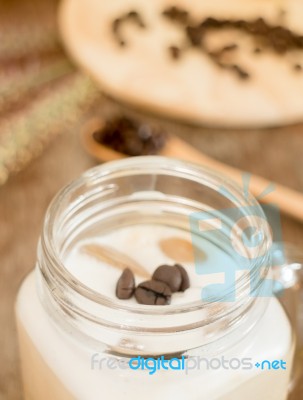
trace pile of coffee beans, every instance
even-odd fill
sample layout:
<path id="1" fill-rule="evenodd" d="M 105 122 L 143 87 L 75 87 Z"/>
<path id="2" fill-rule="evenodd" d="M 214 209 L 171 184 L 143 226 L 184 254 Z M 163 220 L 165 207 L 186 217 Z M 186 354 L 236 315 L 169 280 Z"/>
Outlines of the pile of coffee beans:
<path id="1" fill-rule="evenodd" d="M 172 265 L 174 266 L 164 265 L 159 266 L 153 273 L 151 280 L 140 283 L 136 288 L 134 275 L 129 268 L 125 269 L 119 279 L 116 286 L 116 296 L 120 299 L 129 299 L 134 295 L 139 304 L 150 305 L 168 305 L 171 301 L 171 297 L 173 293 L 182 291 L 183 292 L 190 287 L 189 277 L 184 267 L 179 264 Z"/>
<path id="2" fill-rule="evenodd" d="M 205 44 L 205 37 L 209 32 L 226 29 L 233 29 L 238 30 L 252 37 L 256 45 L 254 53 L 257 54 L 267 50 L 283 55 L 288 52 L 294 50 L 303 50 L 303 36 L 297 34 L 284 26 L 268 24 L 262 17 L 249 21 L 244 20 L 218 19 L 210 17 L 196 23 L 186 10 L 173 6 L 164 10 L 162 15 L 170 21 L 179 25 L 184 32 L 186 38 L 191 47 L 199 48 L 202 52 L 210 57 L 220 68 L 229 70 L 235 73 L 240 79 L 248 79 L 251 75 L 240 66 L 236 64 L 222 62 L 222 55 L 227 51 L 234 50 L 238 47 L 235 43 L 224 47 L 220 50 L 216 52 L 212 52 Z M 181 58 L 181 49 L 178 46 L 170 46 L 169 51 L 173 59 Z M 178 58 L 171 50 L 172 47 L 178 47 Z M 301 68 L 295 67 L 296 72 Z M 188 46 L 182 49 L 186 50 Z"/>
<path id="3" fill-rule="evenodd" d="M 303 51 L 303 36 L 279 24 L 276 25 L 267 23 L 264 19 L 260 17 L 252 20 L 234 19 L 221 19 L 208 17 L 200 21 L 195 20 L 186 9 L 175 6 L 167 7 L 162 13 L 162 16 L 178 26 L 183 31 L 185 40 L 181 40 L 180 44 L 172 45 L 168 47 L 169 54 L 174 61 L 180 59 L 184 52 L 191 48 L 197 49 L 202 53 L 208 56 L 219 68 L 230 71 L 242 80 L 246 80 L 250 78 L 250 73 L 235 62 L 226 62 L 223 57 L 226 52 L 236 51 L 239 46 L 235 43 L 225 46 L 216 51 L 209 49 L 206 44 L 206 35 L 210 32 L 227 29 L 232 29 L 240 31 L 249 36 L 253 39 L 255 48 L 252 53 L 257 54 L 268 51 L 283 55 L 293 50 L 298 51 Z M 121 46 L 125 46 L 125 40 L 121 38 L 119 27 L 124 20 L 131 20 L 141 27 L 145 27 L 142 17 L 135 11 L 131 12 L 117 19 L 112 22 L 112 29 L 117 40 Z M 299 63 L 293 65 L 293 70 L 301 73 L 302 67 Z"/>
<path id="4" fill-rule="evenodd" d="M 162 130 L 145 123 L 139 123 L 125 117 L 120 117 L 107 121 L 104 127 L 93 134 L 95 140 L 98 142 L 110 147 L 114 150 L 129 156 L 152 155 L 156 154 L 163 148 L 166 141 L 166 135 Z"/>

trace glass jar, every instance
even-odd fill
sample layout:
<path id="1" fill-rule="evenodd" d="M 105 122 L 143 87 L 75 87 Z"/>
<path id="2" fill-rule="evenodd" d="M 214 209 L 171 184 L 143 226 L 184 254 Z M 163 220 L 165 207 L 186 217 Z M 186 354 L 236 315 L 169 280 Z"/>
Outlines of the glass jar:
<path id="1" fill-rule="evenodd" d="M 286 399 L 293 359 L 294 337 L 290 323 L 282 307 L 271 291 L 271 232 L 263 212 L 256 200 L 226 178 L 206 169 L 180 161 L 161 157 L 136 157 L 104 164 L 88 171 L 61 191 L 55 198 L 48 209 L 38 247 L 38 261 L 35 269 L 25 280 L 18 294 L 16 309 L 25 399 L 36 400 L 82 399 L 93 400 L 102 397 L 106 399 L 146 399 L 163 398 L 211 400 Z M 73 274 L 73 268 L 67 268 L 67 258 L 80 243 L 93 241 L 110 234 L 115 247 L 121 229 L 136 230 L 139 246 L 142 235 L 151 226 L 159 233 L 171 228 L 191 236 L 195 255 L 191 283 L 193 293 L 199 293 L 199 298 L 181 297 L 170 305 L 150 306 L 119 300 L 97 290 L 94 282 L 89 285 L 90 265 L 83 265 L 82 275 Z M 154 261 L 147 248 L 143 248 L 143 254 L 147 262 Z M 110 287 L 106 275 L 102 276 L 106 288 Z M 201 243 L 205 248 L 206 256 L 198 249 Z M 201 277 L 206 278 L 200 286 L 196 284 Z M 224 264 L 217 268 L 215 260 Z"/>

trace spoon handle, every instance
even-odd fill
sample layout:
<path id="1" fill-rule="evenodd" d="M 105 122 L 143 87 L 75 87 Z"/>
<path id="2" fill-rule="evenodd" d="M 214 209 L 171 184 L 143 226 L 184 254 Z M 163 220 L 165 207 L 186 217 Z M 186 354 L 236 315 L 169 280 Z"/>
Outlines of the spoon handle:
<path id="1" fill-rule="evenodd" d="M 268 194 L 263 198 L 259 200 L 264 203 L 271 203 L 277 205 L 282 212 L 303 222 L 303 194 L 279 184 L 270 181 L 262 177 L 255 175 L 251 175 L 249 185 L 249 189 L 254 196 L 257 197 L 270 185 L 274 184 L 274 191 Z M 160 155 L 177 158 L 196 163 L 209 167 L 218 172 L 225 174 L 242 186 L 243 184 L 243 176 L 244 172 L 236 168 L 227 165 L 203 154 L 182 140 L 174 136 L 170 137 Z"/>

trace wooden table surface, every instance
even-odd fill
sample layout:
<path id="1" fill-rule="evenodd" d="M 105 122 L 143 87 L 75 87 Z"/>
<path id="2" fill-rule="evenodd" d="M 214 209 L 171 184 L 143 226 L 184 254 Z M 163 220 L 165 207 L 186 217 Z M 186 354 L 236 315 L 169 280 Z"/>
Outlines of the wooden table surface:
<path id="1" fill-rule="evenodd" d="M 0 400 L 16 400 L 21 398 L 21 389 L 14 317 L 14 302 L 18 288 L 23 278 L 34 267 L 37 242 L 45 211 L 52 197 L 65 184 L 96 163 L 84 151 L 80 145 L 78 132 L 73 129 L 59 136 L 46 150 L 40 158 L 31 163 L 25 170 L 10 179 L 0 190 L 0 293 L 1 297 L 0 308 L 0 346 L 1 350 L 0 365 Z M 281 129 L 227 132 L 196 127 L 182 126 L 162 121 L 163 126 L 180 135 L 205 153 L 232 165 L 264 176 L 298 190 L 303 191 L 303 126 L 297 126 Z M 283 229 L 284 239 L 303 247 L 303 224 L 283 216 Z M 102 113 L 116 107 L 113 103 L 102 98 L 96 107 Z"/>

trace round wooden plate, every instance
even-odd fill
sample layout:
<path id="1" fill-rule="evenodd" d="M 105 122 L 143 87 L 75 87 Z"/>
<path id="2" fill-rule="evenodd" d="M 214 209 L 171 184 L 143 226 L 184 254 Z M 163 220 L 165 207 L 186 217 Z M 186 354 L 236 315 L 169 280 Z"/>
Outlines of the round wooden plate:
<path id="1" fill-rule="evenodd" d="M 261 16 L 269 24 L 286 26 L 299 35 L 303 35 L 303 2 L 296 0 L 281 1 L 275 0 L 202 0 L 176 0 L 172 2 L 167 0 L 117 0 L 113 1 L 89 0 L 64 0 L 60 8 L 59 24 L 66 47 L 75 61 L 93 76 L 104 92 L 119 100 L 155 113 L 204 125 L 231 128 L 246 128 L 275 126 L 295 123 L 303 120 L 303 72 L 294 66 L 303 63 L 303 51 L 288 52 L 282 56 L 268 49 L 260 54 L 255 54 L 256 45 L 250 36 L 235 30 L 210 33 L 208 39 L 208 45 L 215 49 L 235 42 L 238 46 L 232 56 L 232 62 L 242 66 L 251 77 L 245 81 L 229 71 L 218 67 L 207 55 L 193 48 L 187 50 L 179 60 L 173 60 L 168 51 L 168 46 L 184 43 L 184 32 L 174 24 L 164 18 L 161 14 L 164 9 L 172 5 L 185 7 L 198 22 L 208 17 L 253 20 Z M 132 23 L 123 24 L 123 33 L 128 45 L 120 47 L 112 31 L 112 21 L 120 16 L 134 10 L 138 12 L 146 25 L 145 30 Z"/>

